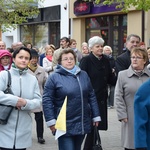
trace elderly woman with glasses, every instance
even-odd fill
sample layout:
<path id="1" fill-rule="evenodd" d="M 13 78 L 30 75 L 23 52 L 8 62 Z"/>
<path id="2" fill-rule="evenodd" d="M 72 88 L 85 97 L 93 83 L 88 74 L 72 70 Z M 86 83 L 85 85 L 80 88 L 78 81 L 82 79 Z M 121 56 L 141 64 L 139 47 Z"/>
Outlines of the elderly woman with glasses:
<path id="1" fill-rule="evenodd" d="M 125 149 L 126 150 L 134 150 L 134 96 L 139 87 L 146 81 L 148 80 L 150 76 L 150 72 L 148 70 L 146 66 L 148 61 L 148 55 L 146 50 L 139 47 L 136 47 L 132 49 L 131 54 L 131 63 L 130 67 L 126 70 L 122 71 L 119 72 L 115 90 L 115 94 L 116 108 L 118 116 L 118 119 L 121 123 L 121 141 L 122 145 Z"/>
<path id="2" fill-rule="evenodd" d="M 58 144 L 59 150 L 80 150 L 85 135 L 91 131 L 91 123 L 92 121 L 94 126 L 98 126 L 99 120 L 100 122 L 99 110 L 95 94 L 91 84 L 88 76 L 86 72 L 81 70 L 76 64 L 76 53 L 71 49 L 63 50 L 60 55 L 58 59 L 58 64 L 56 69 L 53 73 L 49 75 L 44 88 L 43 99 L 43 109 L 45 118 L 47 125 L 53 133 L 57 133 L 55 125 L 56 125 L 56 120 L 60 117 L 58 117 L 61 112 L 61 108 L 63 108 L 64 100 L 66 101 L 67 96 L 67 102 L 65 114 L 66 114 L 66 119 L 61 119 L 61 123 L 65 120 L 66 128 L 66 133 L 58 138 Z"/>

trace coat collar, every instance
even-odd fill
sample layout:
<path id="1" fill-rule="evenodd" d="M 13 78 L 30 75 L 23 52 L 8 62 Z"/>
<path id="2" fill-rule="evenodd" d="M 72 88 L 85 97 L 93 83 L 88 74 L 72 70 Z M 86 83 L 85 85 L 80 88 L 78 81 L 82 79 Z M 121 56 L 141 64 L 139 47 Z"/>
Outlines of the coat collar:
<path id="1" fill-rule="evenodd" d="M 59 65 L 58 64 L 55 70 L 55 72 L 60 73 L 58 74 L 70 75 L 74 75 L 63 68 Z M 76 75 L 82 70 L 77 66 L 75 67 L 77 67 L 75 75 Z"/>
<path id="2" fill-rule="evenodd" d="M 135 72 L 133 70 L 131 66 L 131 64 L 127 70 L 127 75 L 129 78 L 133 76 L 134 75 L 136 75 L 137 76 Z M 145 74 L 150 77 L 150 72 L 147 68 L 146 66 L 144 69 L 144 74 Z"/>

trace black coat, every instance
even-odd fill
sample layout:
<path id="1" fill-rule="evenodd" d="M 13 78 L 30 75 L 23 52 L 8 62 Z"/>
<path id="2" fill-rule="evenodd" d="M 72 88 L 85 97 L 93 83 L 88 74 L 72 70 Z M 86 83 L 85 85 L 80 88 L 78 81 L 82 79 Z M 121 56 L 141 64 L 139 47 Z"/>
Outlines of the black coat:
<path id="1" fill-rule="evenodd" d="M 112 72 L 109 61 L 103 54 L 102 57 L 100 60 L 91 53 L 89 55 L 81 59 L 80 64 L 81 65 L 79 65 L 81 69 L 86 71 L 88 74 L 90 78 L 93 88 L 94 88 L 98 103 L 100 109 L 100 113 L 102 121 L 100 122 L 99 129 L 102 130 L 107 130 L 108 126 L 107 119 L 107 99 L 108 95 L 107 86 L 108 84 L 112 84 L 115 85 L 116 79 L 112 73 Z"/>
<path id="2" fill-rule="evenodd" d="M 125 50 L 127 51 L 118 56 L 115 63 L 116 72 L 118 75 L 118 72 L 123 70 L 128 69 L 131 63 L 130 55 L 130 51 L 129 50 Z"/>

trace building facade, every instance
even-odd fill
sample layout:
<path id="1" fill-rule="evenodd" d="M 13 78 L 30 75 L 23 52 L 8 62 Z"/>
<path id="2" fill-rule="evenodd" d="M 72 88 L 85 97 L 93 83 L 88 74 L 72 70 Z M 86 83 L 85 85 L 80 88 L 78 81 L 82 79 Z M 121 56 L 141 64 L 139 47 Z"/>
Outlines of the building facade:
<path id="1" fill-rule="evenodd" d="M 98 5 L 97 5 L 92 2 L 82 2 L 78 0 L 70 0 L 70 8 L 71 30 L 71 34 L 72 38 L 76 39 L 78 44 L 78 46 L 79 50 L 81 47 L 81 43 L 85 41 L 87 42 L 90 37 L 97 35 L 102 37 L 105 41 L 105 45 L 108 45 L 112 47 L 113 51 L 113 56 L 116 57 L 121 53 L 125 45 L 126 39 L 127 36 L 132 33 L 140 36 L 142 40 L 146 43 L 147 47 L 150 46 L 150 28 L 148 28 L 148 24 L 150 23 L 150 20 L 148 16 L 150 14 L 150 10 L 149 12 L 138 11 L 133 8 L 127 13 L 122 12 L 120 9 L 116 9 L 116 4 L 114 4 L 110 6 L 103 6 L 102 2 Z"/>
<path id="2" fill-rule="evenodd" d="M 40 12 L 39 15 L 28 18 L 28 22 L 21 25 L 15 30 L 10 32 L 6 32 L 2 34 L 2 40 L 6 42 L 6 46 L 9 47 L 11 47 L 11 43 L 21 41 L 25 43 L 28 42 L 29 42 L 38 47 L 41 48 L 48 44 L 54 44 L 57 48 L 59 45 L 59 39 L 64 36 L 69 36 L 69 6 L 68 2 L 69 0 L 59 0 L 44 0 L 44 2 L 39 5 L 41 7 L 39 8 Z"/>

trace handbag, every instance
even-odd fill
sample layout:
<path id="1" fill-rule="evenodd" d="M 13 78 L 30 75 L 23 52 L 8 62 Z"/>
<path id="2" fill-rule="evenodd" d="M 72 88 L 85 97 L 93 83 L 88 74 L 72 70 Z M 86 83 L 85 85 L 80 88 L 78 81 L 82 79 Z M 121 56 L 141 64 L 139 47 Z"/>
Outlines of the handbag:
<path id="1" fill-rule="evenodd" d="M 98 130 L 96 126 L 94 126 L 94 132 L 93 145 L 92 150 L 103 150 L 101 144 L 100 136 Z"/>
<path id="2" fill-rule="evenodd" d="M 7 122 L 12 111 L 14 107 L 9 105 L 0 104 L 0 124 L 3 125 L 7 124 Z M 6 90 L 3 92 L 6 94 L 13 94 L 13 93 L 10 86 L 11 86 L 11 75 L 9 71 L 7 71 L 8 75 L 8 81 Z"/>

